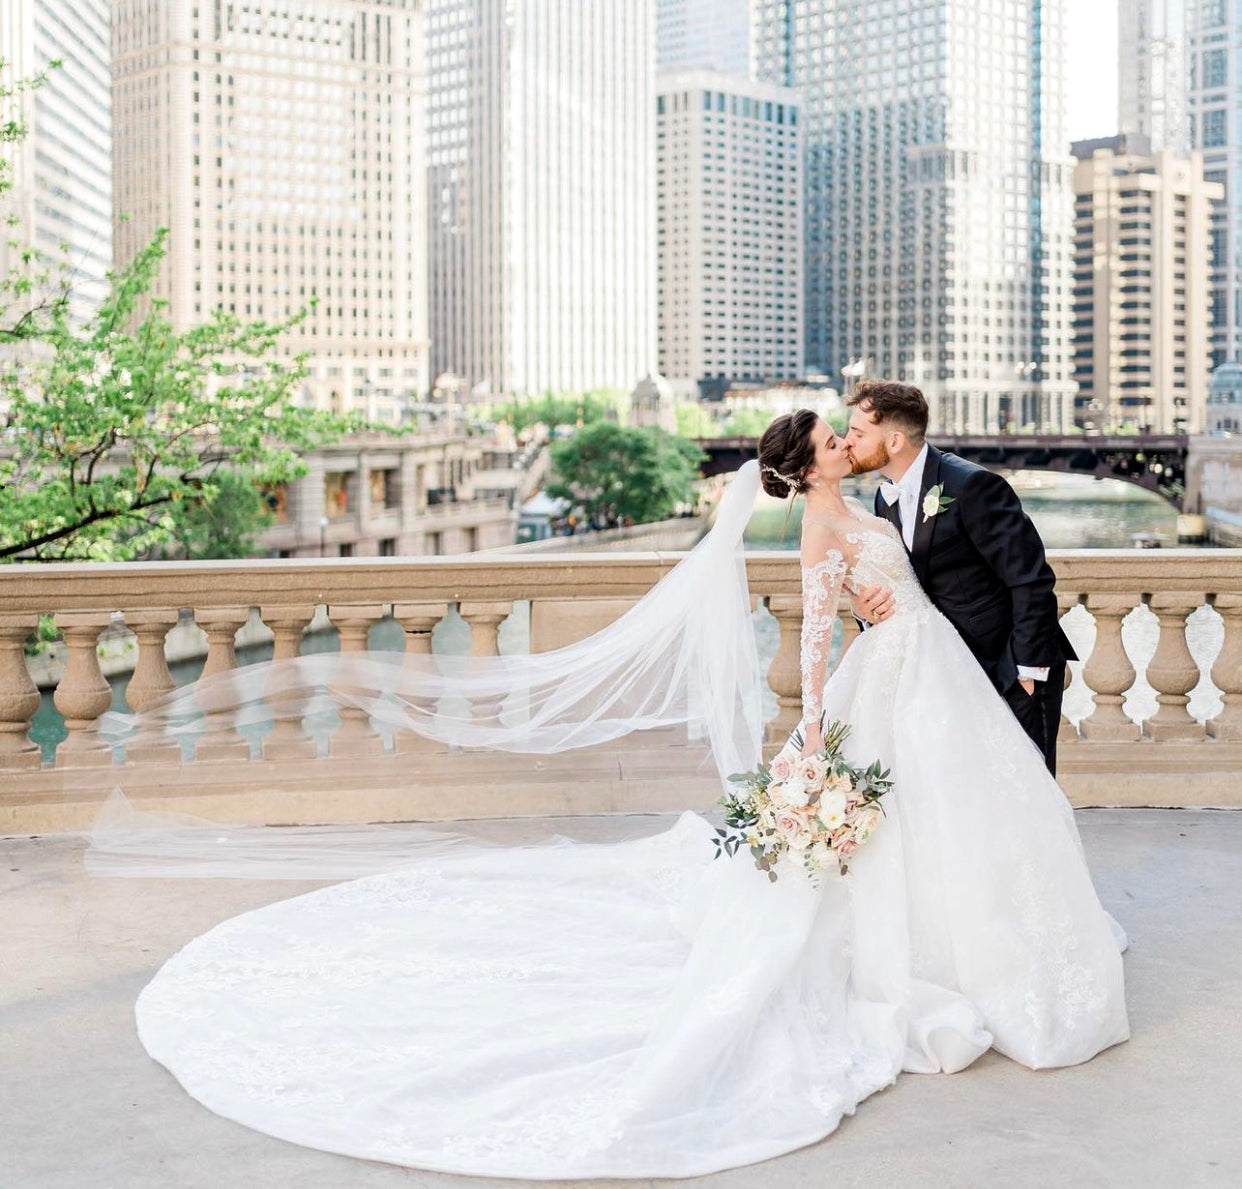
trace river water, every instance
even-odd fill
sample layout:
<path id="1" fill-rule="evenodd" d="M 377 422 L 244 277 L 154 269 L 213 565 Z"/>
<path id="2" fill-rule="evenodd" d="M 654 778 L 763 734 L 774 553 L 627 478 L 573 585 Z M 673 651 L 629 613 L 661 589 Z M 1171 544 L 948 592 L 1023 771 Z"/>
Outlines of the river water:
<path id="1" fill-rule="evenodd" d="M 1176 511 L 1162 499 L 1135 487 L 1112 480 L 1098 481 L 1077 476 L 1038 476 L 1028 484 L 1020 476 L 1017 484 L 1022 501 L 1049 548 L 1129 548 L 1134 534 L 1159 534 L 1170 546 L 1176 543 Z M 1223 638 L 1223 624 L 1215 611 L 1204 606 L 1192 615 L 1187 628 L 1188 645 L 1204 676 L 1191 697 L 1190 712 L 1202 721 L 1220 712 L 1221 697 L 1208 675 Z M 746 550 L 797 549 L 801 502 L 790 515 L 788 504 L 762 497 L 745 535 Z M 1140 606 L 1123 623 L 1123 641 L 1140 675 L 1156 649 L 1158 630 L 1155 615 Z M 65 730 L 48 691 L 35 717 L 31 733 L 49 759 Z M 454 612 L 435 631 L 432 644 L 437 652 L 464 653 L 469 649 L 469 630 Z M 1094 621 L 1080 606 L 1065 616 L 1063 623 L 1080 657 L 1089 656 L 1095 637 Z M 1081 664 L 1071 664 L 1073 680 L 1065 698 L 1065 714 L 1075 722 L 1092 711 L 1091 693 L 1081 679 Z M 754 616 L 757 644 L 764 671 L 775 654 L 779 633 L 774 618 L 762 607 Z M 501 651 L 520 651 L 525 648 L 527 606 L 520 604 L 501 630 Z M 1125 710 L 1136 722 L 1148 717 L 1156 710 L 1155 691 L 1141 678 L 1127 696 Z M 401 648 L 401 626 L 388 619 L 372 629 L 371 647 Z M 180 686 L 198 678 L 202 660 L 171 666 L 174 679 Z M 335 631 L 305 638 L 304 651 L 336 648 Z M 245 665 L 270 658 L 270 645 L 239 651 L 239 661 Z M 113 678 L 114 709 L 125 710 L 124 693 L 128 677 Z M 852 491 L 870 508 L 874 485 L 861 480 Z M 775 696 L 768 691 L 766 717 L 776 714 Z"/>
<path id="2" fill-rule="evenodd" d="M 1159 535 L 1167 546 L 1177 545 L 1177 511 L 1160 497 L 1122 481 L 1038 474 L 1017 476 L 1015 483 L 1024 507 L 1049 549 L 1131 548 L 1135 534 Z M 1201 721 L 1220 713 L 1222 697 L 1207 675 L 1223 641 L 1223 624 L 1216 611 L 1204 606 L 1192 614 L 1187 625 L 1187 642 L 1203 676 L 1191 695 L 1190 712 Z M 770 500 L 755 511 L 745 535 L 746 549 L 797 549 L 800 526 L 801 502 L 790 515 L 787 502 Z M 1123 621 L 1123 642 L 1137 672 L 1142 675 L 1158 644 L 1158 621 L 1146 607 L 1139 607 Z M 1061 621 L 1080 658 L 1089 656 L 1095 639 L 1094 621 L 1084 608 L 1075 607 Z M 1066 692 L 1064 710 L 1074 723 L 1092 711 L 1092 696 L 1081 677 L 1082 663 L 1071 664 L 1072 684 Z M 1126 699 L 1125 710 L 1136 722 L 1153 715 L 1157 706 L 1155 691 L 1140 677 Z M 765 614 L 757 617 L 756 628 L 768 656 L 775 653 L 776 622 Z M 873 499 L 874 481 L 856 481 L 852 492 L 870 509 Z M 1204 550 L 1205 565 L 1210 564 L 1211 550 Z"/>

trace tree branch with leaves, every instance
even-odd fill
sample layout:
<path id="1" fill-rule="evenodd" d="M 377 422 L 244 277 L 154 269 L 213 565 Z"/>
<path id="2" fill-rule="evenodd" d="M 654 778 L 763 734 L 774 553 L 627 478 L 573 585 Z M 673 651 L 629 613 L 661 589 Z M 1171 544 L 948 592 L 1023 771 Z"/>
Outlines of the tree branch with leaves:
<path id="1" fill-rule="evenodd" d="M 166 249 L 164 230 L 115 276 L 106 299 L 84 328 L 71 326 L 65 306 L 53 310 L 37 335 L 38 350 L 20 362 L 5 363 L 0 384 L 0 560 L 132 560 L 177 541 L 180 512 L 213 501 L 220 487 L 222 467 L 256 485 L 286 482 L 305 472 L 301 455 L 362 427 L 361 420 L 298 406 L 295 395 L 306 372 L 303 357 L 282 355 L 278 341 L 302 320 L 304 312 L 285 322 L 243 321 L 223 310 L 184 332 L 176 332 L 167 317 L 166 303 L 149 297 Z"/>

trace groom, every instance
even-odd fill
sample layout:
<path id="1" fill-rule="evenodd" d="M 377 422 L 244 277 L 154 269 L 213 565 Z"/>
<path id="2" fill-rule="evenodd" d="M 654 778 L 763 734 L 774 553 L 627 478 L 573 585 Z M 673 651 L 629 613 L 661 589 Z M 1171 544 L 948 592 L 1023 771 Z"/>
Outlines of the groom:
<path id="1" fill-rule="evenodd" d="M 1042 754 L 1054 775 L 1066 660 L 1077 659 L 1060 625 L 1052 570 L 1046 559 L 1043 543 L 1008 482 L 994 473 L 925 442 L 929 408 L 919 388 L 887 380 L 863 380 L 846 401 L 852 410 L 845 444 L 856 474 L 877 471 L 885 478 L 876 496 L 875 514 L 891 521 L 900 530 L 918 579 L 934 605 L 950 620 Z M 866 623 L 881 623 L 893 610 L 892 591 L 874 587 L 855 597 L 854 613 Z"/>

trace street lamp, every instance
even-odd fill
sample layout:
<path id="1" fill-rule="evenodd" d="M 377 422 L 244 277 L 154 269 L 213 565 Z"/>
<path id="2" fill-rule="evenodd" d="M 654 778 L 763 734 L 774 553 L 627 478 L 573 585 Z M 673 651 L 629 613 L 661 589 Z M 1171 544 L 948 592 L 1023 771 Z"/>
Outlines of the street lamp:
<path id="1" fill-rule="evenodd" d="M 326 532 L 329 522 L 327 515 L 321 517 L 319 522 L 320 532 L 320 545 L 319 554 L 321 558 L 326 556 Z"/>

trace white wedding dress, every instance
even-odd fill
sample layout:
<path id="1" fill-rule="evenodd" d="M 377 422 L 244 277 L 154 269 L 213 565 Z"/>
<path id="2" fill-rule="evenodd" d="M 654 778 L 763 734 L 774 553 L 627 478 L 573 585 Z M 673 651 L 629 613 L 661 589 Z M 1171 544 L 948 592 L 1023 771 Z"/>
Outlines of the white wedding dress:
<path id="1" fill-rule="evenodd" d="M 524 849 L 465 843 L 410 854 L 407 866 L 289 899 L 225 922 L 175 954 L 142 993 L 135 1009 L 142 1043 L 198 1101 L 223 1116 L 300 1145 L 419 1168 L 517 1178 L 686 1177 L 762 1160 L 823 1138 L 864 1099 L 905 1072 L 957 1072 L 991 1047 L 1031 1068 L 1078 1064 L 1129 1036 L 1118 937 L 1093 888 L 1070 809 L 1039 755 L 950 624 L 928 603 L 893 527 L 859 510 L 849 558 L 837 553 L 804 570 L 803 674 L 808 712 L 816 713 L 842 581 L 892 586 L 896 614 L 856 639 L 821 693 L 825 715 L 853 723 L 848 753 L 891 766 L 895 786 L 884 802 L 887 816 L 849 868 L 814 885 L 792 869 L 770 884 L 745 854 L 714 860 L 713 826 L 689 812 L 657 836 L 604 846 L 563 840 Z"/>

